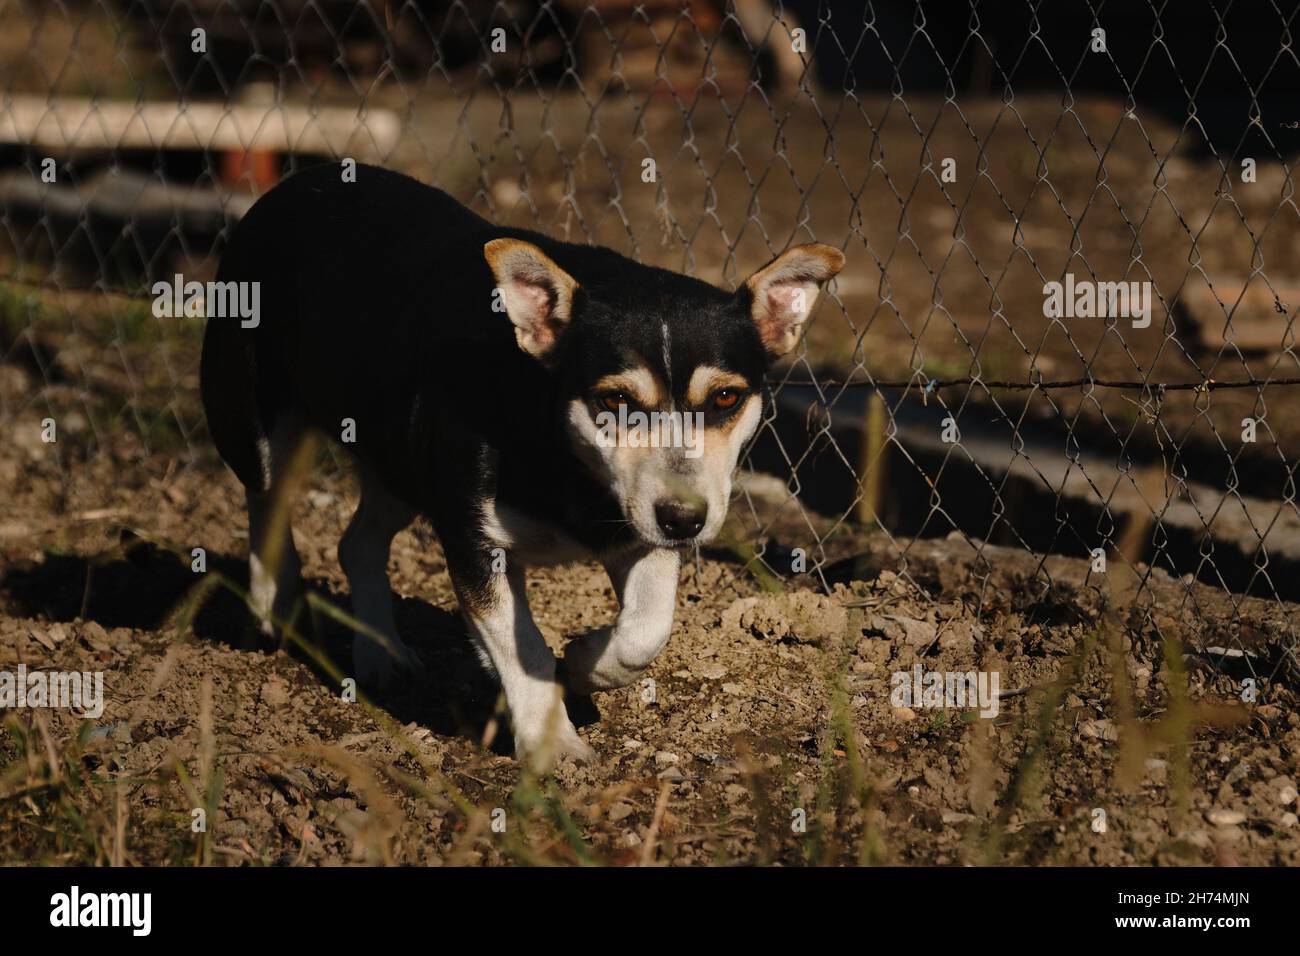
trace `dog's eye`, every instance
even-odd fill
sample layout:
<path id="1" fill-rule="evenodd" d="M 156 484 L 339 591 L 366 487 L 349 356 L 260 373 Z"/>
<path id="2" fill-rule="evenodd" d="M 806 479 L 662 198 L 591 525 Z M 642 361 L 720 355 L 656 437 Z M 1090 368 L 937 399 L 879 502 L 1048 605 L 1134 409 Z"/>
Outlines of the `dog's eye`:
<path id="1" fill-rule="evenodd" d="M 734 389 L 724 388 L 715 393 L 712 399 L 713 407 L 719 410 L 728 410 L 734 408 L 740 400 L 740 392 Z"/>
<path id="2" fill-rule="evenodd" d="M 613 392 L 599 396 L 598 401 L 603 407 L 612 412 L 617 412 L 620 406 L 631 404 L 625 392 Z"/>

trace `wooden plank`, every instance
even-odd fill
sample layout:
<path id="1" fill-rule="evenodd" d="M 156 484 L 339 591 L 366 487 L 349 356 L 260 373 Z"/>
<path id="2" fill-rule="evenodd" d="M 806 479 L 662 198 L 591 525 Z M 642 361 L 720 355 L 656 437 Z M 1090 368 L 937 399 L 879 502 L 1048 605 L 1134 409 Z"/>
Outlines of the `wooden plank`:
<path id="1" fill-rule="evenodd" d="M 387 158 L 401 134 L 401 119 L 389 109 L 372 109 L 363 113 L 343 107 L 312 107 L 287 104 L 275 106 L 231 105 L 220 103 L 137 102 L 111 100 L 63 99 L 52 101 L 42 96 L 15 96 L 0 104 L 0 143 L 27 145 L 50 150 L 99 150 L 124 149 L 298 152 L 341 157 L 357 154 Z"/>

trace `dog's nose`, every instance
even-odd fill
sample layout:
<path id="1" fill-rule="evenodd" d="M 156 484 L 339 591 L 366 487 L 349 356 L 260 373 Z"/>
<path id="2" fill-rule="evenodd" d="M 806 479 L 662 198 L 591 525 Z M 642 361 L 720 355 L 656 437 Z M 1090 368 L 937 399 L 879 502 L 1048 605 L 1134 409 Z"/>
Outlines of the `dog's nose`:
<path id="1" fill-rule="evenodd" d="M 660 528 L 666 537 L 675 540 L 683 540 L 696 536 L 703 528 L 707 514 L 707 505 L 702 502 L 694 504 L 672 499 L 658 502 L 655 506 L 655 517 Z"/>

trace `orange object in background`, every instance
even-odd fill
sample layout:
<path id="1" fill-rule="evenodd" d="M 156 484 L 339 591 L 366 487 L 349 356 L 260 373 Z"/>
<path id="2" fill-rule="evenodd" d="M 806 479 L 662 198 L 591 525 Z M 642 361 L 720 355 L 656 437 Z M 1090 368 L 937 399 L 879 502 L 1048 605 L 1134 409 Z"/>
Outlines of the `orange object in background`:
<path id="1" fill-rule="evenodd" d="M 231 190 L 247 188 L 256 195 L 260 195 L 276 184 L 281 176 L 280 156 L 277 152 L 269 150 L 249 150 L 233 149 L 222 152 L 221 169 L 222 184 Z"/>

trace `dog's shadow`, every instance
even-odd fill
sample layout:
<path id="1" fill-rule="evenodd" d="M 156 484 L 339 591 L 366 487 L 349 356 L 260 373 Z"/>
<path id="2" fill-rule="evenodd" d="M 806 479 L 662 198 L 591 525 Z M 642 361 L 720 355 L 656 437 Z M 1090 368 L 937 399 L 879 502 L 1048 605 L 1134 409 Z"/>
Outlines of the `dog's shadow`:
<path id="1" fill-rule="evenodd" d="M 140 540 L 126 541 L 121 557 L 93 559 L 77 555 L 46 554 L 41 562 L 10 568 L 0 579 L 0 594 L 16 614 L 59 621 L 94 620 L 104 627 L 156 631 L 168 625 L 202 579 L 179 555 Z M 414 722 L 444 736 L 459 735 L 480 743 L 491 726 L 490 748 L 499 753 L 514 752 L 508 721 L 498 707 L 500 685 L 482 666 L 459 616 L 421 600 L 393 595 L 398 631 L 423 664 L 423 674 L 390 688 L 359 687 L 368 698 L 401 723 Z M 281 645 L 261 634 L 243 598 L 227 587 L 216 587 L 208 593 L 191 619 L 194 637 L 249 652 L 271 652 Z M 314 654 L 289 641 L 283 649 L 306 664 L 323 684 L 342 694 L 341 687 L 318 658 L 328 660 L 344 677 L 351 673 L 352 632 L 345 622 L 313 608 L 298 617 L 298 628 Z M 232 556 L 207 554 L 207 571 L 218 572 L 240 588 L 247 588 L 247 561 Z M 347 613 L 350 607 L 348 594 L 335 592 L 320 580 L 306 580 L 305 588 Z M 570 702 L 571 717 L 581 726 L 597 717 L 588 698 Z"/>

